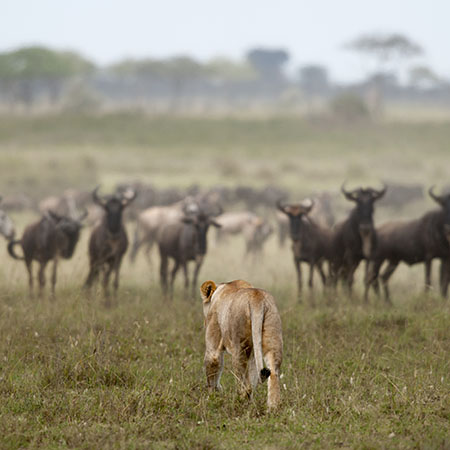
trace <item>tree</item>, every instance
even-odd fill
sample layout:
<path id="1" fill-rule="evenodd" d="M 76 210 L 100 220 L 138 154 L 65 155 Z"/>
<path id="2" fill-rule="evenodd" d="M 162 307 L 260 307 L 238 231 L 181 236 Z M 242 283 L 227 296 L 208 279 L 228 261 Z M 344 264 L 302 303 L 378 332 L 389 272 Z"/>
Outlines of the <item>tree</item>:
<path id="1" fill-rule="evenodd" d="M 93 71 L 95 67 L 94 64 L 77 53 L 69 51 L 55 51 L 44 47 L 35 46 L 22 48 L 13 51 L 0 54 L 0 80 L 8 85 L 16 94 L 16 98 L 29 106 L 34 102 L 35 97 L 39 90 L 46 91 L 51 100 L 56 100 L 59 96 L 64 82 L 70 78 L 81 75 L 85 75 Z"/>
<path id="2" fill-rule="evenodd" d="M 406 36 L 398 33 L 384 34 L 379 34 L 373 33 L 360 36 L 345 45 L 346 49 L 356 52 L 373 60 L 375 64 L 375 70 L 372 71 L 379 75 L 383 73 L 396 72 L 392 65 L 402 63 L 407 60 L 423 54 L 423 48 Z M 383 76 L 372 77 L 370 96 L 372 100 L 372 111 L 376 114 L 380 114 L 382 109 L 383 101 Z"/>
<path id="3" fill-rule="evenodd" d="M 421 65 L 410 68 L 409 73 L 409 81 L 410 85 L 417 89 L 428 89 L 433 88 L 439 86 L 442 82 L 441 78 L 430 68 L 426 66 Z"/>
<path id="4" fill-rule="evenodd" d="M 226 58 L 215 58 L 207 63 L 205 67 L 207 71 L 213 79 L 220 81 L 218 82 L 241 81 L 245 81 L 254 80 L 257 76 L 255 69 L 247 62 L 234 61 Z"/>
<path id="5" fill-rule="evenodd" d="M 249 63 L 261 77 L 263 79 L 270 82 L 278 82 L 284 79 L 284 76 L 282 71 L 283 67 L 289 60 L 289 55 L 284 49 L 276 49 L 256 48 L 247 52 L 246 58 Z"/>
<path id="6" fill-rule="evenodd" d="M 299 81 L 300 87 L 306 100 L 307 112 L 310 116 L 313 111 L 313 105 L 315 97 L 322 95 L 328 91 L 329 86 L 328 73 L 325 67 L 318 65 L 307 65 L 300 68 L 298 73 L 299 75 Z"/>
<path id="7" fill-rule="evenodd" d="M 423 51 L 422 47 L 407 37 L 397 33 L 392 34 L 371 34 L 363 35 L 346 44 L 346 48 L 371 57 L 377 60 L 379 64 L 383 65 L 389 62 L 407 59 L 421 55 Z"/>
<path id="8" fill-rule="evenodd" d="M 306 65 L 299 68 L 299 80 L 300 86 L 304 92 L 310 95 L 316 95 L 321 94 L 327 91 L 329 87 L 329 81 L 328 72 L 325 66 L 318 65 Z"/>

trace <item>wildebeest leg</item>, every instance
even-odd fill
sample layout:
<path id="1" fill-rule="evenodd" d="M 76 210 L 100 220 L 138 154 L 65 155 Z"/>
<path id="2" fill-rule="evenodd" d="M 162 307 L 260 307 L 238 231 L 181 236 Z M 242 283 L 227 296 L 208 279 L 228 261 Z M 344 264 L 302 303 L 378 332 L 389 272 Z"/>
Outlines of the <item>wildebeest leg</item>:
<path id="1" fill-rule="evenodd" d="M 314 271 L 314 266 L 315 266 L 314 262 L 311 262 L 309 265 L 309 274 L 308 285 L 311 291 L 313 289 L 313 285 Z"/>
<path id="2" fill-rule="evenodd" d="M 46 280 L 45 279 L 45 271 L 47 263 L 47 261 L 43 262 L 40 263 L 40 264 L 38 276 L 39 282 L 39 297 L 42 297 L 45 284 Z"/>
<path id="3" fill-rule="evenodd" d="M 119 279 L 121 264 L 121 258 L 117 258 L 114 265 L 114 280 L 113 284 L 114 292 L 114 296 L 118 295 L 117 294 L 118 289 L 119 285 Z"/>
<path id="4" fill-rule="evenodd" d="M 173 267 L 171 273 L 169 291 L 170 289 L 170 295 L 171 299 L 173 297 L 174 287 L 174 283 L 176 275 L 180 266 L 180 263 L 178 259 L 176 259 Z M 186 265 L 186 263 L 183 264 Z"/>
<path id="5" fill-rule="evenodd" d="M 151 252 L 153 245 L 153 239 L 152 239 L 148 241 L 145 248 L 145 252 L 146 258 L 150 266 L 152 266 Z"/>
<path id="6" fill-rule="evenodd" d="M 185 280 L 184 284 L 185 292 L 187 292 L 189 288 L 189 275 L 188 270 L 187 263 L 186 261 L 183 265 L 184 280 Z"/>
<path id="7" fill-rule="evenodd" d="M 95 263 L 91 263 L 91 265 L 89 273 L 84 286 L 88 290 L 96 280 L 98 278 L 100 267 L 100 265 Z"/>
<path id="8" fill-rule="evenodd" d="M 382 260 L 376 260 L 371 262 L 370 270 L 369 271 L 367 283 L 370 288 L 371 285 L 377 297 L 379 297 L 380 293 L 379 288 L 379 275 L 380 269 L 384 261 Z"/>
<path id="9" fill-rule="evenodd" d="M 328 286 L 327 285 L 327 278 L 324 271 L 322 261 L 319 261 L 316 265 L 318 271 L 322 281 L 324 287 Z"/>
<path id="10" fill-rule="evenodd" d="M 29 282 L 29 293 L 31 298 L 32 298 L 34 294 L 33 291 L 33 283 L 32 264 L 32 260 L 25 260 L 26 267 L 28 272 Z"/>
<path id="11" fill-rule="evenodd" d="M 135 260 L 139 249 L 141 246 L 143 242 L 140 238 L 139 225 L 137 225 L 135 231 L 134 235 L 134 239 L 130 253 L 129 258 L 131 263 L 134 263 Z"/>
<path id="12" fill-rule="evenodd" d="M 390 305 L 392 303 L 391 301 L 390 294 L 388 286 L 388 282 L 390 278 L 396 269 L 399 263 L 398 261 L 389 261 L 389 263 L 387 267 L 384 271 L 381 276 L 385 297 L 386 303 L 387 301 Z"/>
<path id="13" fill-rule="evenodd" d="M 373 276 L 372 275 L 374 263 L 370 260 L 366 260 L 365 266 L 364 281 L 364 299 L 366 303 L 368 302 L 369 298 L 369 290 Z"/>
<path id="14" fill-rule="evenodd" d="M 425 289 L 424 287 L 425 292 L 428 292 L 430 290 L 431 286 L 431 274 L 432 264 L 432 260 L 427 259 L 425 262 Z"/>
<path id="15" fill-rule="evenodd" d="M 359 262 L 357 263 L 353 262 L 349 264 L 348 270 L 346 276 L 347 291 L 350 298 L 354 297 L 353 296 L 353 292 L 354 274 L 359 264 Z"/>
<path id="16" fill-rule="evenodd" d="M 52 270 L 51 285 L 51 295 L 54 299 L 55 295 L 55 289 L 57 278 L 57 269 L 58 259 L 54 257 Z"/>
<path id="17" fill-rule="evenodd" d="M 368 302 L 369 298 L 369 290 L 376 276 L 375 273 L 375 262 L 373 261 L 367 260 L 369 261 L 366 261 L 365 269 L 364 282 L 364 299 L 366 303 Z"/>
<path id="18" fill-rule="evenodd" d="M 297 297 L 299 301 L 301 301 L 302 293 L 302 278 L 301 267 L 301 263 L 300 259 L 294 258 L 294 263 L 297 275 L 297 284 L 298 288 Z"/>
<path id="19" fill-rule="evenodd" d="M 106 264 L 103 280 L 103 289 L 105 298 L 109 298 L 109 279 L 111 274 L 114 267 L 114 263 L 110 261 Z"/>
<path id="20" fill-rule="evenodd" d="M 167 294 L 167 281 L 168 261 L 168 257 L 165 255 L 161 255 L 160 270 L 160 277 L 161 287 L 163 292 L 163 296 Z"/>

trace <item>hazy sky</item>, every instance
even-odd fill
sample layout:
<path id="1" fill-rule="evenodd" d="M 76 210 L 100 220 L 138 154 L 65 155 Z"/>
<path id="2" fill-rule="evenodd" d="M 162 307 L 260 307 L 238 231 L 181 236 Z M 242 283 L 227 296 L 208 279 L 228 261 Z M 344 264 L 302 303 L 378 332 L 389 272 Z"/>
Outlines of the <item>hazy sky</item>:
<path id="1" fill-rule="evenodd" d="M 370 68 L 361 59 L 342 49 L 342 44 L 363 32 L 390 31 L 405 33 L 425 48 L 427 55 L 416 62 L 431 65 L 440 75 L 450 78 L 449 44 L 450 40 L 450 0 L 280 0 L 274 1 L 260 0 L 27 0 L 0 0 L 0 51 L 27 44 L 41 44 L 63 49 L 75 49 L 103 65 L 127 56 L 141 57 L 145 56 L 160 57 L 188 54 L 203 60 L 216 56 L 242 57 L 248 49 L 254 46 L 284 47 L 291 53 L 292 67 L 307 63 L 320 63 L 329 66 L 333 79 L 348 80 L 364 76 Z"/>

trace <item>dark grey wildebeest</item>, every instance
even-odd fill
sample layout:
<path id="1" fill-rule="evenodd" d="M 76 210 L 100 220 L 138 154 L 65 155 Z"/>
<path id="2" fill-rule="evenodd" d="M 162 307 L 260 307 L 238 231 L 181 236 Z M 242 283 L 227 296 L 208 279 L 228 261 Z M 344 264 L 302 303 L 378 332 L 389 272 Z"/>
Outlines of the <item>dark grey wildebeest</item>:
<path id="1" fill-rule="evenodd" d="M 380 190 L 376 190 L 371 188 L 359 188 L 348 192 L 342 185 L 341 190 L 347 200 L 354 202 L 356 205 L 345 220 L 337 224 L 333 230 L 333 236 L 331 244 L 331 257 L 330 261 L 333 280 L 333 284 L 336 285 L 338 279 L 342 279 L 347 286 L 350 295 L 351 295 L 354 278 L 354 274 L 362 259 L 369 261 L 377 245 L 377 238 L 373 220 L 374 206 L 375 202 L 383 197 L 386 191 L 386 187 Z M 366 278 L 367 280 L 368 267 L 366 264 Z"/>
<path id="2" fill-rule="evenodd" d="M 39 295 L 42 295 L 45 284 L 45 270 L 49 261 L 53 260 L 52 276 L 51 281 L 51 293 L 54 297 L 57 278 L 57 267 L 59 259 L 70 259 L 74 252 L 80 236 L 80 231 L 82 227 L 82 221 L 86 214 L 77 219 L 59 215 L 49 211 L 38 221 L 26 227 L 20 240 L 12 240 L 8 245 L 8 251 L 11 256 L 16 259 L 25 261 L 29 277 L 29 287 L 31 297 L 33 294 L 33 285 L 32 262 L 37 261 L 40 265 L 38 277 L 39 283 Z M 22 248 L 23 256 L 18 256 L 15 252 L 14 247 L 19 244 Z"/>
<path id="3" fill-rule="evenodd" d="M 277 208 L 289 218 L 289 229 L 292 242 L 292 248 L 294 259 L 294 263 L 297 275 L 298 297 L 301 300 L 302 290 L 302 280 L 301 263 L 305 262 L 309 264 L 309 288 L 313 289 L 313 280 L 314 268 L 317 268 L 325 287 L 327 280 L 323 267 L 323 263 L 330 260 L 331 242 L 332 233 L 330 229 L 322 226 L 315 222 L 309 215 L 315 205 L 311 200 L 298 203 L 285 204 L 280 201 L 277 202 Z"/>
<path id="4" fill-rule="evenodd" d="M 207 233 L 210 226 L 220 227 L 220 224 L 213 219 L 212 215 L 201 210 L 196 213 L 186 213 L 178 223 L 173 223 L 168 225 L 162 229 L 158 237 L 158 244 L 161 261 L 160 268 L 160 276 L 163 293 L 173 297 L 173 288 L 175 277 L 180 267 L 183 268 L 185 280 L 185 290 L 189 291 L 188 261 L 195 261 L 195 267 L 191 287 L 191 295 L 194 297 L 197 287 L 198 274 L 203 262 L 207 249 Z M 174 265 L 171 271 L 169 283 L 168 282 L 168 268 L 169 258 L 174 260 Z"/>
<path id="5" fill-rule="evenodd" d="M 432 259 L 437 258 L 442 259 L 441 274 L 441 294 L 446 297 L 448 282 L 448 262 L 450 258 L 450 194 L 444 195 L 436 195 L 433 191 L 431 187 L 428 194 L 440 207 L 440 209 L 428 212 L 416 220 L 389 222 L 377 228 L 377 236 L 378 242 L 370 264 L 369 276 L 366 282 L 366 292 L 371 284 L 378 294 L 378 277 L 381 266 L 385 260 L 389 263 L 381 275 L 381 279 L 386 301 L 391 302 L 388 282 L 400 262 L 404 262 L 409 265 L 420 263 L 425 263 L 425 291 L 431 287 L 431 277 Z"/>
<path id="6" fill-rule="evenodd" d="M 104 215 L 101 221 L 92 231 L 89 242 L 89 254 L 90 270 L 85 285 L 88 290 L 96 280 L 101 270 L 104 270 L 103 287 L 105 297 L 109 297 L 109 291 L 108 287 L 111 274 L 114 270 L 114 294 L 116 294 L 119 284 L 119 275 L 121 263 L 128 246 L 128 239 L 122 217 L 123 211 L 136 197 L 135 191 L 128 191 L 118 194 L 101 197 L 98 194 L 98 186 L 93 192 L 93 199 L 95 203 L 102 207 L 104 211 Z"/>

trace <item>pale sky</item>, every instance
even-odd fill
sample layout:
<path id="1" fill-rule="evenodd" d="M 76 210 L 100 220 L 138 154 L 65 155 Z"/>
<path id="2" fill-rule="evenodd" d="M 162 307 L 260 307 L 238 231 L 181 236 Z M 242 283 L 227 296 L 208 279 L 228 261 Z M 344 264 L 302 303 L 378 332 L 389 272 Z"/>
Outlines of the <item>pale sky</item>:
<path id="1" fill-rule="evenodd" d="M 426 49 L 426 55 L 414 62 L 430 65 L 439 75 L 450 79 L 449 25 L 450 21 L 450 0 L 279 0 L 275 1 L 259 0 L 79 0 L 0 0 L 0 52 L 23 45 L 38 44 L 60 49 L 75 49 L 100 64 L 107 64 L 125 57 L 164 57 L 185 54 L 204 60 L 217 56 L 242 57 L 248 49 L 257 46 L 282 47 L 290 52 L 292 69 L 302 64 L 319 63 L 328 66 L 332 78 L 339 81 L 355 80 L 365 76 L 371 67 L 350 52 L 342 49 L 342 44 L 363 33 L 376 31 L 404 33 Z"/>

